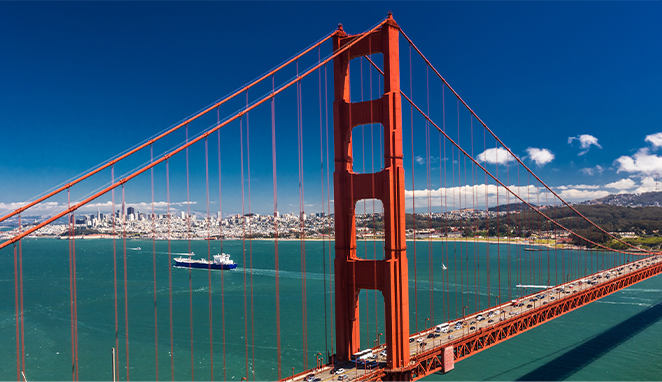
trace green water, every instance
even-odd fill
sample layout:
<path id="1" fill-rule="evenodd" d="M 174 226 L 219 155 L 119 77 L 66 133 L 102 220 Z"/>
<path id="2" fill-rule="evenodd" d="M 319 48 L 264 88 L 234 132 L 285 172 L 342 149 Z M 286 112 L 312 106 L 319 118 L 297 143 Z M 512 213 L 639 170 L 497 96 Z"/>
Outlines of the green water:
<path id="1" fill-rule="evenodd" d="M 246 242 L 244 261 L 241 241 L 224 241 L 223 248 L 240 266 L 234 271 L 193 270 L 189 270 L 170 267 L 167 242 L 156 242 L 156 333 L 152 241 L 127 240 L 127 297 L 125 301 L 122 240 L 117 241 L 118 358 L 120 379 L 127 378 L 125 303 L 128 308 L 129 368 L 130 380 L 156 380 L 158 350 L 158 379 L 171 379 L 171 361 L 176 380 L 211 380 L 211 349 L 213 345 L 213 379 L 237 380 L 246 375 L 246 348 L 248 344 L 248 367 L 257 380 L 274 380 L 277 376 L 274 242 L 266 241 Z M 584 307 L 457 364 L 454 371 L 446 375 L 431 375 L 429 380 L 662 380 L 662 278 L 656 277 Z M 429 317 L 435 324 L 462 314 L 464 305 L 467 313 L 493 305 L 500 292 L 503 301 L 524 294 L 514 284 L 553 284 L 628 260 L 618 255 L 594 252 L 551 252 L 548 268 L 547 251 L 525 252 L 518 246 L 418 241 L 416 245 L 416 272 L 414 276 L 414 243 L 407 242 L 410 274 L 411 332 L 424 327 Z M 71 378 L 71 335 L 69 273 L 69 248 L 67 240 L 31 239 L 23 240 L 23 257 L 26 376 L 28 380 L 66 380 Z M 76 240 L 79 376 L 83 380 L 107 380 L 112 378 L 111 349 L 116 344 L 112 240 Z M 297 241 L 279 242 L 282 366 L 283 376 L 303 370 L 301 244 Z M 328 243 L 309 241 L 305 244 L 306 261 L 307 329 L 308 368 L 315 366 L 315 354 L 331 351 L 331 316 L 329 282 Z M 0 249 L 0 339 L 0 380 L 16 379 L 16 338 L 13 248 Z M 362 342 L 368 347 L 383 330 L 382 301 L 371 291 L 360 295 Z M 382 243 L 359 242 L 358 250 L 361 257 L 373 258 L 375 249 L 380 252 Z M 253 309 L 251 313 L 250 269 L 246 273 L 248 292 L 244 301 L 244 264 L 249 265 L 251 252 L 253 264 Z M 195 241 L 190 246 L 197 255 L 207 257 L 207 242 Z M 189 252 L 187 241 L 171 242 L 173 255 Z M 169 271 L 172 278 L 172 315 L 173 341 L 171 354 Z M 211 276 L 212 340 L 210 344 L 209 280 Z M 211 254 L 220 252 L 219 242 L 211 242 Z M 225 342 L 223 338 L 223 304 L 225 314 Z M 518 270 L 517 259 L 526 266 Z"/>

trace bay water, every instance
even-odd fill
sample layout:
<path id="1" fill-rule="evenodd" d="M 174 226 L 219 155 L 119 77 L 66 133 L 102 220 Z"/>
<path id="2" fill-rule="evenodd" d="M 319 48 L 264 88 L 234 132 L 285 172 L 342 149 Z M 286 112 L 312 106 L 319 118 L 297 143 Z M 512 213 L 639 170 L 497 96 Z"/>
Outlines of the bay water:
<path id="1" fill-rule="evenodd" d="M 126 239 L 126 274 L 122 239 L 115 240 L 115 260 L 112 239 L 76 239 L 76 270 L 79 376 L 81 380 L 112 380 L 111 348 L 118 346 L 118 379 L 144 380 L 167 379 L 186 380 L 238 380 L 248 375 L 249 380 L 271 380 L 278 379 L 276 311 L 275 243 L 270 240 L 180 241 L 155 241 Z M 662 278 L 657 276 L 609 296 L 462 361 L 448 375 L 432 374 L 427 380 L 662 380 Z M 474 312 L 537 290 L 517 288 L 516 284 L 553 285 L 631 260 L 621 255 L 588 251 L 523 251 L 523 246 L 477 242 L 446 242 L 421 240 L 408 243 L 410 312 L 410 332 Z M 316 354 L 324 358 L 332 352 L 333 310 L 332 275 L 333 241 L 278 241 L 280 303 L 281 377 L 315 366 Z M 66 380 L 72 377 L 69 241 L 40 238 L 22 240 L 25 362 L 26 380 Z M 0 251 L 0 380 L 16 379 L 16 331 L 14 247 Z M 362 346 L 373 346 L 383 329 L 383 302 L 380 294 L 365 290 L 360 294 Z M 222 252 L 229 253 L 239 266 L 233 271 L 214 271 L 173 268 L 171 258 L 193 252 L 200 258 Z M 371 259 L 383 249 L 383 242 L 358 241 L 358 256 Z M 117 284 L 117 334 L 116 329 L 115 280 Z M 305 329 L 307 364 L 303 365 Z M 301 271 L 305 252 L 305 278 Z"/>

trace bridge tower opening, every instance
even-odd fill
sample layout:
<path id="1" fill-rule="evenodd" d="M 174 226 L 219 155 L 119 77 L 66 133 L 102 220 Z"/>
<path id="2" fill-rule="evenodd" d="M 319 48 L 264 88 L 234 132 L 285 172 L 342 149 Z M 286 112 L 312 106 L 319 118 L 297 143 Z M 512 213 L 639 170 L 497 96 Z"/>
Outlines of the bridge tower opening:
<path id="1" fill-rule="evenodd" d="M 382 291 L 384 303 L 387 367 L 401 377 L 405 376 L 409 362 L 409 330 L 408 267 L 406 254 L 404 178 L 399 60 L 399 28 L 390 14 L 388 18 L 380 28 L 370 33 L 344 53 L 334 59 L 334 102 L 333 106 L 335 151 L 334 191 L 335 233 L 335 275 L 336 331 L 337 359 L 341 361 L 350 359 L 350 355 L 360 350 L 359 293 L 362 288 Z M 381 261 L 357 258 L 355 210 L 358 200 L 376 198 L 382 202 L 384 211 L 384 257 Z M 358 174 L 353 171 L 352 144 L 352 131 L 354 127 L 372 123 L 381 123 L 384 133 L 384 169 L 376 173 Z M 362 102 L 350 102 L 349 63 L 352 59 L 370 55 L 382 52 L 384 75 L 384 94 L 379 98 Z M 334 52 L 363 35 L 347 35 L 340 26 L 333 39 Z"/>

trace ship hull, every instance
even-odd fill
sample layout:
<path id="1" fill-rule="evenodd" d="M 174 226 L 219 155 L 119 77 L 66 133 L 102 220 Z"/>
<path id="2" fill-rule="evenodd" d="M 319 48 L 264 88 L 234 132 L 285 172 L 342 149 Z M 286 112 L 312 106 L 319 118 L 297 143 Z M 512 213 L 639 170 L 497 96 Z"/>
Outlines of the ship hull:
<path id="1" fill-rule="evenodd" d="M 206 269 L 223 270 L 229 270 L 237 268 L 237 264 L 217 264 L 209 263 L 211 264 L 195 263 L 179 262 L 175 260 L 175 264 L 173 266 L 177 267 L 190 268 Z"/>

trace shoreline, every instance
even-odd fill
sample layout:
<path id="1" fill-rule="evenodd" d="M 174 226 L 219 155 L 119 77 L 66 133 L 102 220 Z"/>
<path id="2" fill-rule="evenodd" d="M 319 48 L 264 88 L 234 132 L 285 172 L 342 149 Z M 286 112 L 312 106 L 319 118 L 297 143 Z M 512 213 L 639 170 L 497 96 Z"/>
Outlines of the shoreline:
<path id="1" fill-rule="evenodd" d="M 418 239 L 410 238 L 406 238 L 406 242 L 423 241 L 446 242 L 486 243 L 493 244 L 511 244 L 540 247 L 578 249 L 576 248 L 568 248 L 568 245 L 556 246 L 551 243 L 538 243 L 521 240 L 511 239 L 479 238 L 422 238 Z M 83 235 L 71 237 L 76 240 L 88 240 L 119 239 L 124 239 L 120 236 L 106 235 Z M 165 241 L 169 240 L 174 241 L 206 241 L 206 238 L 166 238 L 161 237 L 154 239 L 157 241 Z M 29 236 L 24 239 L 43 239 L 66 240 L 70 238 L 67 236 Z M 334 241 L 336 237 L 307 237 L 302 240 L 309 241 Z M 383 237 L 374 238 L 357 238 L 357 243 L 363 241 L 384 241 Z M 139 240 L 151 241 L 152 237 L 144 237 L 127 237 L 126 239 L 130 241 Z M 275 241 L 275 238 L 265 238 L 247 238 L 244 240 L 261 241 Z M 300 238 L 278 238 L 278 241 L 300 241 Z M 242 240 L 241 237 L 229 237 L 221 240 L 236 241 Z M 217 238 L 213 238 L 209 241 L 221 241 Z"/>

